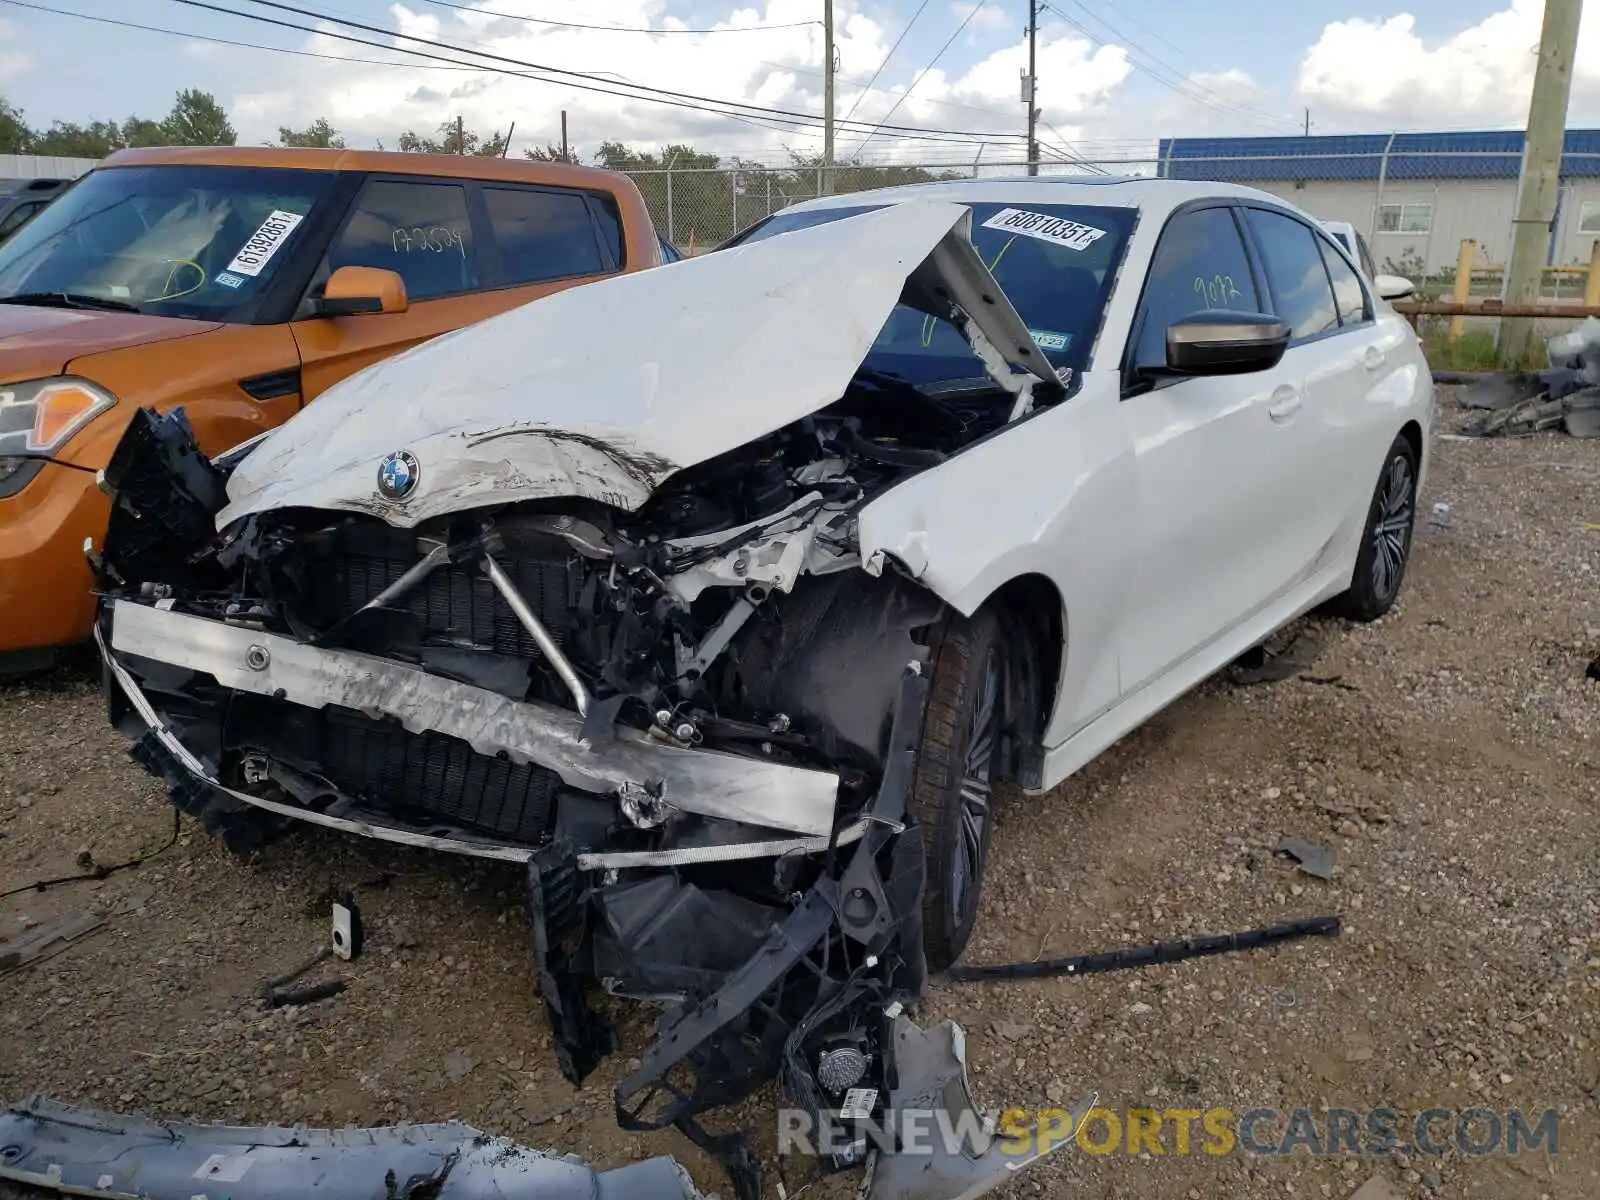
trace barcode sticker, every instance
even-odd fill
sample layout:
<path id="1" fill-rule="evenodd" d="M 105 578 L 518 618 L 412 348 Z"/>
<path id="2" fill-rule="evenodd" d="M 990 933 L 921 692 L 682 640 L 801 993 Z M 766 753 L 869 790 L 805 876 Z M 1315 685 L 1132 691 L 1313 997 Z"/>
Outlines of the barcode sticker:
<path id="1" fill-rule="evenodd" d="M 982 223 L 982 227 L 1018 234 L 1069 248 L 1081 252 L 1104 236 L 1106 231 L 1071 220 L 1037 212 L 1006 207 Z"/>
<path id="2" fill-rule="evenodd" d="M 232 274 L 256 277 L 302 221 L 303 215 L 275 209 L 239 250 L 226 270 Z"/>

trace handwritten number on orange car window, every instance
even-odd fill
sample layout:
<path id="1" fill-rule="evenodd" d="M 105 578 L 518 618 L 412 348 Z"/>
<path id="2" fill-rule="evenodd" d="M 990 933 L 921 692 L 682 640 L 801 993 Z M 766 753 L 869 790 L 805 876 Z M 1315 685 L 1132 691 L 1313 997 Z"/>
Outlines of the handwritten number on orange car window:
<path id="1" fill-rule="evenodd" d="M 393 250 L 398 253 L 422 252 L 445 253 L 453 247 L 462 258 L 466 259 L 465 235 L 462 230 L 441 226 L 419 227 L 393 229 L 391 240 Z"/>

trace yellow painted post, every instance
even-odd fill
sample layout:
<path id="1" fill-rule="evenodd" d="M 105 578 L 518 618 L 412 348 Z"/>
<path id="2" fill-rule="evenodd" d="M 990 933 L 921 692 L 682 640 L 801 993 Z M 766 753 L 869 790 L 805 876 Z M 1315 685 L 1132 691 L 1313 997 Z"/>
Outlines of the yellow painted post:
<path id="1" fill-rule="evenodd" d="M 1588 269 L 1584 300 L 1585 308 L 1591 308 L 1600 307 L 1600 238 L 1597 238 L 1592 247 L 1591 259 Z"/>
<path id="2" fill-rule="evenodd" d="M 1476 250 L 1475 240 L 1469 238 L 1461 240 L 1452 300 L 1458 304 L 1466 304 L 1470 297 L 1471 280 Z M 1465 333 L 1465 316 L 1453 316 L 1450 321 L 1447 338 L 1452 342 L 1458 341 Z"/>

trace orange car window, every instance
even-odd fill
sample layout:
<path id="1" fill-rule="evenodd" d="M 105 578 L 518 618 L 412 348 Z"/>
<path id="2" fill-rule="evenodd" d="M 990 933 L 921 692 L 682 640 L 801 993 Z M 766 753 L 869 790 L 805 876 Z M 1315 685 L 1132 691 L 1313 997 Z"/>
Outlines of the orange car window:
<path id="1" fill-rule="evenodd" d="M 367 184 L 351 217 L 328 251 L 329 271 L 352 264 L 396 271 L 405 282 L 408 299 L 418 300 L 470 291 L 480 286 L 475 260 L 475 249 L 464 187 L 451 184 L 378 180 Z"/>
<path id="2" fill-rule="evenodd" d="M 503 282 L 514 284 L 531 283 L 605 272 L 606 268 L 587 203 L 581 193 L 484 186 L 483 195 L 502 262 Z"/>

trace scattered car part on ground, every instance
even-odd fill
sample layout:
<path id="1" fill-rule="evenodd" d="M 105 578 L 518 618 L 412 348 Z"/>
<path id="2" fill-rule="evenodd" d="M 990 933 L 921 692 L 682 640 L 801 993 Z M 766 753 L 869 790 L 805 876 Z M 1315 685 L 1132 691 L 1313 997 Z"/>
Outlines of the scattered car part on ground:
<path id="1" fill-rule="evenodd" d="M 303 1005 L 341 994 L 347 986 L 345 981 L 336 979 L 296 987 L 290 986 L 337 953 L 332 946 L 324 946 L 293 968 L 281 975 L 263 982 L 257 989 L 257 998 L 269 1008 Z"/>
<path id="2" fill-rule="evenodd" d="M 1303 872 L 1321 880 L 1331 880 L 1333 876 L 1334 858 L 1333 851 L 1325 845 L 1302 838 L 1285 838 L 1279 842 L 1276 851 L 1294 858 Z"/>
<path id="3" fill-rule="evenodd" d="M 1520 436 L 1560 427 L 1573 437 L 1600 438 L 1600 319 L 1589 318 L 1574 330 L 1549 339 L 1550 369 L 1538 372 L 1501 372 L 1486 376 L 1458 394 L 1463 406 L 1489 411 L 1463 431 L 1470 436 Z"/>
<path id="4" fill-rule="evenodd" d="M 982 1196 L 1034 1161 L 1074 1142 L 1072 1136 L 1099 1099 L 1093 1091 L 1073 1105 L 1061 1129 L 1053 1132 L 1033 1126 L 1023 1144 L 1005 1143 L 979 1122 L 970 1097 L 964 1034 L 959 1026 L 948 1020 L 925 1032 L 903 1016 L 895 1020 L 893 1032 L 897 1078 L 891 1089 L 889 1111 L 933 1114 L 936 1127 L 971 1132 L 952 1147 L 933 1137 L 928 1155 L 873 1153 L 869 1163 L 869 1200 L 937 1200 Z"/>
<path id="5" fill-rule="evenodd" d="M 333 953 L 345 961 L 351 961 L 358 957 L 364 948 L 365 934 L 360 910 L 351 892 L 347 890 L 334 899 L 332 906 L 332 919 L 331 942 Z"/>
<path id="6" fill-rule="evenodd" d="M 532 1150 L 457 1123 L 338 1130 L 272 1126 L 254 1127 L 213 1126 L 150 1120 L 78 1108 L 35 1096 L 0 1113 L 0 1179 L 62 1195 L 107 1197 L 113 1200 L 192 1200 L 199 1195 L 224 1195 L 233 1200 L 280 1200 L 288 1196 L 351 1200 L 387 1197 L 391 1200 L 699 1200 L 700 1195 L 678 1162 L 661 1156 L 598 1174 L 576 1157 Z"/>
<path id="7" fill-rule="evenodd" d="M 1169 963 L 1195 958 L 1255 949 L 1302 938 L 1339 936 L 1342 920 L 1336 915 L 1300 919 L 1242 932 L 1186 938 L 1151 945 L 1096 954 L 1008 964 L 958 965 L 948 973 L 951 979 L 968 982 L 1039 978 L 1097 973 Z"/>
<path id="8" fill-rule="evenodd" d="M 33 962 L 60 943 L 68 943 L 98 929 L 104 923 L 104 916 L 90 912 L 69 912 L 24 929 L 16 935 L 0 939 L 0 974 Z"/>
<path id="9" fill-rule="evenodd" d="M 136 415 L 103 474 L 114 508 L 104 547 L 92 549 L 111 712 L 180 807 L 241 850 L 298 822 L 527 866 L 535 958 L 563 1074 L 578 1082 L 617 1044 L 587 996 L 595 988 L 664 1005 L 659 1034 L 615 1096 L 626 1129 L 678 1127 L 724 1161 L 744 1197 L 760 1188 L 746 1149 L 697 1120 L 776 1077 L 805 1112 L 876 1118 L 893 1087 L 896 1017 L 964 949 L 977 913 L 996 784 L 1041 792 L 1233 658 L 1326 599 L 1363 621 L 1389 611 L 1403 579 L 1424 465 L 1432 387 L 1414 337 L 1311 221 L 1250 189 L 1150 180 L 1108 184 L 986 183 L 832 198 L 779 213 L 713 254 L 549 297 L 357 374 L 246 452 L 208 460 L 180 412 Z M 1327 293 L 1281 313 L 1246 244 L 1286 279 L 1313 263 Z M 874 1103 L 854 1106 L 836 1090 L 846 1062 L 858 1064 Z"/>

